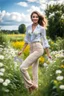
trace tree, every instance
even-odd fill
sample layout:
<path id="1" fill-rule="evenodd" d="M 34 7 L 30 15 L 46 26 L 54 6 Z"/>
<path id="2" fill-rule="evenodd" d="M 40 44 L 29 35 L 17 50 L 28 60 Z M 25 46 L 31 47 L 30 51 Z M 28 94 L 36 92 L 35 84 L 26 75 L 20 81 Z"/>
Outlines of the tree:
<path id="1" fill-rule="evenodd" d="M 19 33 L 25 34 L 24 33 L 26 32 L 26 28 L 25 24 L 21 24 L 18 29 Z"/>
<path id="2" fill-rule="evenodd" d="M 58 5 L 52 5 L 54 6 L 49 5 L 46 10 L 45 13 L 46 11 L 46 15 L 48 19 L 48 28 L 47 33 L 54 41 L 56 38 L 57 37 L 64 37 L 64 5 L 62 4 L 63 5 L 56 4 Z"/>

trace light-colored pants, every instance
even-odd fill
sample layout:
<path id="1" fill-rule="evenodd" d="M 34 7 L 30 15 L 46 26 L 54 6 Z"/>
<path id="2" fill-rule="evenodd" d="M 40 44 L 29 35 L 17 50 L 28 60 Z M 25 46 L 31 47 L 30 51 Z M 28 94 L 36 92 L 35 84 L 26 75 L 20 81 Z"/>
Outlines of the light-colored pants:
<path id="1" fill-rule="evenodd" d="M 36 84 L 38 87 L 38 66 L 39 62 L 38 58 L 44 53 L 44 51 L 43 47 L 40 42 L 32 42 L 34 43 L 30 43 L 30 54 L 23 62 L 20 66 L 20 69 L 22 73 L 24 80 L 25 87 L 27 88 L 31 87 L 33 81 L 33 84 Z M 29 66 L 31 66 L 32 64 L 32 72 L 33 78 L 32 82 L 31 79 L 29 75 L 27 70 Z"/>

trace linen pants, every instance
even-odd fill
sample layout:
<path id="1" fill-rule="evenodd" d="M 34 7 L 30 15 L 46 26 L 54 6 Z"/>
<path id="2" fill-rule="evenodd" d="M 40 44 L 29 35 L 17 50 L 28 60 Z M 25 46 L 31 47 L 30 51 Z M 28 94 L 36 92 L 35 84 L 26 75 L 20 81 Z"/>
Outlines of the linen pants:
<path id="1" fill-rule="evenodd" d="M 24 81 L 25 87 L 28 88 L 32 86 L 32 83 L 38 86 L 38 66 L 39 62 L 38 58 L 44 53 L 44 51 L 43 47 L 40 42 L 34 42 L 29 44 L 30 46 L 30 53 L 28 57 L 24 60 L 20 66 L 20 70 L 22 74 Z M 32 66 L 32 70 L 33 82 L 31 79 L 29 75 L 27 69 L 30 67 L 28 66 Z"/>

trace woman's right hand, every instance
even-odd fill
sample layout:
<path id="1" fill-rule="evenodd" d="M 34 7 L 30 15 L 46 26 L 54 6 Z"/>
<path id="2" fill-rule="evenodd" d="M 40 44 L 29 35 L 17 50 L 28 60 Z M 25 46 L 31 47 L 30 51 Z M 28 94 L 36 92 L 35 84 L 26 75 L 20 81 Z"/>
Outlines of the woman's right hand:
<path id="1" fill-rule="evenodd" d="M 18 52 L 18 55 L 21 55 L 22 53 L 22 51 Z"/>

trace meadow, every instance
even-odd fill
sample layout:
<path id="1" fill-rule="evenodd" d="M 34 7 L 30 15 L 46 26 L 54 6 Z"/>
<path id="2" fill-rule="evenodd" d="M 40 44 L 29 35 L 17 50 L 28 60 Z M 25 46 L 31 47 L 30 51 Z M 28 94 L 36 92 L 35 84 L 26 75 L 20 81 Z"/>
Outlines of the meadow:
<path id="1" fill-rule="evenodd" d="M 48 40 L 50 45 L 50 53 L 53 59 L 51 61 L 48 57 L 47 59 L 47 55 L 44 51 L 44 53 L 39 59 L 39 68 L 38 72 L 39 78 L 38 82 L 39 86 L 38 90 L 35 90 L 31 95 L 27 90 L 26 88 L 25 90 L 24 83 L 21 73 L 19 69 L 21 63 L 19 61 L 15 61 L 14 58 L 14 57 L 18 55 L 17 54 L 22 48 L 25 42 L 24 43 L 24 38 L 25 34 L 18 34 L 20 35 L 14 34 L 7 35 L 3 34 L 0 34 L 0 96 L 30 96 L 28 95 L 33 96 L 64 96 L 64 39 L 60 38 L 60 37 L 56 39 L 56 41 L 51 40 L 48 36 Z M 24 60 L 29 54 L 29 49 L 30 49 L 29 45 L 28 45 L 25 50 L 23 54 L 20 56 L 18 57 L 21 58 Z M 31 67 L 28 70 L 28 71 L 32 79 Z"/>

